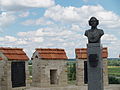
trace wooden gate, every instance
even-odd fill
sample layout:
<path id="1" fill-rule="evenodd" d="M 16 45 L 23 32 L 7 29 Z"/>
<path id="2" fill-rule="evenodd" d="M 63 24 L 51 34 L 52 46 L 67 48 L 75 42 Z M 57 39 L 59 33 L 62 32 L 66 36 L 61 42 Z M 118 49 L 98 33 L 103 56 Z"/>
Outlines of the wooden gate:
<path id="1" fill-rule="evenodd" d="M 25 62 L 12 62 L 11 67 L 11 75 L 12 85 L 13 89 L 15 87 L 19 87 L 26 86 L 25 80 L 26 82 L 25 68 Z"/>

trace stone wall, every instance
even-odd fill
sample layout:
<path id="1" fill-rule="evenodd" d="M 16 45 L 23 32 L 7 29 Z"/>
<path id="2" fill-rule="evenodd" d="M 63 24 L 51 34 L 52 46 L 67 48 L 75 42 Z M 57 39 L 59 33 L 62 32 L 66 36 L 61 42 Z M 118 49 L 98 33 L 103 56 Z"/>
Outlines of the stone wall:
<path id="1" fill-rule="evenodd" d="M 0 90 L 11 90 L 12 89 L 11 76 L 11 66 L 10 62 L 3 60 L 1 61 L 0 62 L 1 66 L 0 64 L 0 72 L 1 70 L 0 75 Z"/>
<path id="2" fill-rule="evenodd" d="M 5 61 L 1 60 L 3 61 L 0 61 L 0 90 L 4 90 L 1 88 L 6 88 L 7 83 L 6 80 L 6 75 L 5 77 L 6 69 L 5 71 L 6 67 L 5 64 L 6 66 Z"/>
<path id="3" fill-rule="evenodd" d="M 3 61 L 2 59 L 0 62 L 0 90 L 22 90 L 26 88 L 27 87 L 21 87 L 23 88 L 20 87 L 16 88 L 12 88 L 11 75 L 11 62 L 13 61 L 8 61 L 5 57 Z M 29 78 L 29 72 L 27 62 L 26 63 L 26 86 L 29 87 L 30 86 L 28 82 Z"/>
<path id="4" fill-rule="evenodd" d="M 103 59 L 103 77 L 104 85 L 108 85 L 109 84 L 108 77 L 108 60 L 107 59 Z"/>
<path id="5" fill-rule="evenodd" d="M 0 90 L 11 90 L 12 89 L 11 78 L 11 64 L 5 56 L 1 53 L 0 52 L 0 57 L 1 57 L 5 60 L 1 60 L 0 63 Z"/>
<path id="6" fill-rule="evenodd" d="M 65 60 L 43 60 L 35 58 L 33 61 L 33 71 L 32 73 L 33 77 L 32 86 L 43 87 L 60 86 L 66 86 L 67 84 L 67 67 L 66 65 L 67 61 Z M 51 86 L 50 81 L 50 70 L 57 70 L 57 84 L 52 84 Z"/>
<path id="7" fill-rule="evenodd" d="M 84 80 L 84 61 L 88 61 L 85 59 L 77 59 L 76 62 L 76 85 L 81 86 L 85 85 Z M 105 87 L 107 84 L 108 86 L 108 74 L 107 61 L 108 63 L 107 59 L 104 58 L 103 61 L 103 79 Z"/>
<path id="8" fill-rule="evenodd" d="M 80 59 L 77 59 L 76 62 L 76 85 L 80 86 L 84 85 L 84 61 L 86 60 L 82 59 L 84 60 Z"/>

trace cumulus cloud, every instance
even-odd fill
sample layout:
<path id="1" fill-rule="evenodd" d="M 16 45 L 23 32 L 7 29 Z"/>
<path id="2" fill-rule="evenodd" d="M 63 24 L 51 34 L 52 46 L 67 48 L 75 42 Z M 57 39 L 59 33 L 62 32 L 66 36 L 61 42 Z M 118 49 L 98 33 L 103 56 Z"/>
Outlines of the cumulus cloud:
<path id="1" fill-rule="evenodd" d="M 38 29 L 34 31 L 23 32 L 19 32 L 17 35 L 21 37 L 35 37 L 38 36 L 36 37 L 40 36 L 44 36 L 45 32 L 44 34 L 44 28 L 39 28 L 41 29 Z"/>
<path id="2" fill-rule="evenodd" d="M 49 8 L 46 11 L 44 15 L 45 17 L 50 18 L 56 21 L 65 22 L 69 22 L 73 23 L 74 21 L 74 23 L 78 22 L 83 25 L 87 25 L 85 23 L 87 22 L 89 18 L 93 16 L 97 17 L 100 21 L 101 26 L 103 26 L 107 28 L 116 28 L 120 27 L 120 16 L 119 16 L 111 11 L 108 11 L 106 10 L 100 5 L 93 6 L 85 5 L 79 8 L 78 8 L 71 6 L 67 7 L 63 7 L 59 5 L 56 5 L 56 6 Z"/>
<path id="3" fill-rule="evenodd" d="M 40 48 L 38 47 L 44 48 L 42 47 L 53 48 L 65 48 L 68 54 L 68 56 L 73 58 L 75 48 L 81 48 L 86 47 L 87 39 L 84 35 L 84 31 L 86 30 L 86 25 L 88 25 L 88 19 L 92 16 L 96 16 L 100 21 L 100 23 L 101 27 L 106 28 L 107 28 L 106 31 L 110 29 L 119 28 L 120 26 L 120 16 L 110 11 L 105 10 L 102 6 L 98 5 L 94 6 L 87 6 L 85 5 L 79 8 L 73 7 L 71 6 L 67 7 L 63 7 L 59 5 L 48 8 L 45 12 L 44 17 L 36 19 L 35 20 L 31 19 L 25 21 L 21 24 L 28 26 L 27 25 L 39 25 L 44 27 L 45 24 L 47 26 L 44 28 L 40 28 L 36 30 L 24 32 L 19 32 L 16 39 L 11 36 L 12 37 L 0 37 L 0 42 L 2 42 L 2 45 L 14 45 L 24 47 L 28 49 L 28 53 L 29 52 L 33 51 L 36 48 Z M 114 34 L 114 33 L 105 34 L 102 38 L 102 43 L 106 46 L 110 48 L 110 52 L 113 50 L 112 47 L 116 48 L 116 44 L 119 45 L 120 41 Z M 14 16 L 10 14 L 8 19 L 5 20 L 11 20 L 8 22 L 14 21 Z M 20 14 L 20 17 L 25 17 L 29 15 L 29 13 L 28 12 Z M 0 19 L 2 21 L 4 21 L 5 17 L 4 19 Z M 6 40 L 6 41 L 4 44 L 3 42 Z M 29 51 L 30 48 L 31 51 Z M 13 16 L 13 20 L 12 18 Z"/>
<path id="4" fill-rule="evenodd" d="M 104 42 L 105 43 L 117 43 L 115 42 L 119 39 L 117 37 L 112 34 L 105 34 L 102 38 L 102 39 Z"/>
<path id="5" fill-rule="evenodd" d="M 6 27 L 7 26 L 11 24 L 15 21 L 16 17 L 10 13 L 8 12 L 9 13 L 2 12 L 4 13 L 0 14 L 0 28 Z"/>
<path id="6" fill-rule="evenodd" d="M 31 40 L 37 43 L 42 42 L 45 40 L 41 37 L 36 37 Z"/>
<path id="7" fill-rule="evenodd" d="M 1 0 L 0 5 L 1 5 L 0 9 L 1 7 L 2 11 L 0 11 L 0 31 L 2 31 L 4 26 L 5 27 L 6 27 L 15 21 L 16 17 L 15 16 L 16 12 L 20 12 L 21 14 L 18 15 L 18 16 L 23 18 L 24 17 L 30 16 L 28 15 L 31 14 L 27 11 L 25 12 L 21 12 L 19 11 L 23 11 L 27 9 L 27 10 L 31 8 L 46 8 L 54 5 L 55 3 L 55 1 L 53 0 Z M 46 22 L 43 20 L 38 19 L 40 20 L 37 21 L 36 22 L 37 25 L 40 24 L 44 23 L 48 25 L 48 24 L 52 23 L 50 21 Z M 28 24 L 27 20 L 25 23 L 26 25 L 26 23 Z M 30 23 L 34 22 L 36 21 L 34 21 L 33 21 Z"/>
<path id="8" fill-rule="evenodd" d="M 26 12 L 22 12 L 19 16 L 20 17 L 25 17 L 29 16 L 30 13 L 27 11 Z"/>
<path id="9" fill-rule="evenodd" d="M 26 41 L 28 40 L 21 39 L 17 39 L 19 40 L 15 43 L 18 45 L 25 45 L 30 44 Z"/>
<path id="10" fill-rule="evenodd" d="M 21 10 L 28 8 L 39 8 L 43 7 L 44 8 L 52 6 L 56 3 L 55 2 L 54 0 L 1 0 L 1 4 L 2 8 L 9 11 L 9 10 L 12 11 L 10 10 L 14 11 Z"/>
<path id="11" fill-rule="evenodd" d="M 44 18 L 40 18 L 35 20 L 30 19 L 32 20 L 27 20 L 23 22 L 22 23 L 22 24 L 27 26 L 32 25 L 50 25 L 55 24 L 53 22 Z"/>
<path id="12" fill-rule="evenodd" d="M 8 42 L 6 41 L 10 42 L 14 42 L 17 41 L 17 38 L 16 38 L 12 36 L 7 36 L 3 37 L 0 37 L 0 41 Z"/>
<path id="13" fill-rule="evenodd" d="M 35 45 L 34 49 L 35 48 L 37 47 L 52 48 L 64 48 L 68 50 L 66 51 L 70 51 L 70 50 L 73 51 L 73 52 L 69 53 L 71 52 L 69 52 L 68 56 L 69 54 L 69 57 L 74 57 L 74 49 L 74 48 L 83 47 L 83 46 L 85 47 L 87 40 L 84 36 L 79 33 L 75 32 L 73 32 L 75 31 L 71 29 L 66 27 L 67 28 L 63 27 L 65 28 L 61 27 L 51 27 L 47 28 L 41 28 L 33 31 L 23 32 L 19 32 L 17 35 L 22 38 L 26 38 L 27 40 L 31 41 L 31 44 L 28 44 L 32 46 L 30 47 L 34 47 L 31 45 Z"/>
<path id="14" fill-rule="evenodd" d="M 79 25 L 74 24 L 73 23 L 71 28 L 74 30 L 80 30 L 80 29 Z"/>

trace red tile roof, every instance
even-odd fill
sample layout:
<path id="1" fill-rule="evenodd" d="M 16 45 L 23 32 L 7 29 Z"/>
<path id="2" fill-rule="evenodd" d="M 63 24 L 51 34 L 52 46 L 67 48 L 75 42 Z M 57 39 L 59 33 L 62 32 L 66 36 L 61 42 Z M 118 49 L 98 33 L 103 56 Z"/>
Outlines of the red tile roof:
<path id="1" fill-rule="evenodd" d="M 0 47 L 0 52 L 2 52 L 8 59 L 9 60 L 29 60 L 28 56 L 26 55 L 22 48 L 6 48 Z"/>
<path id="2" fill-rule="evenodd" d="M 38 52 L 41 59 L 54 60 L 64 60 L 69 59 L 67 57 L 64 49 L 60 49 L 54 48 L 55 49 L 51 48 L 53 49 L 49 48 L 36 48 L 37 53 Z"/>
<path id="3" fill-rule="evenodd" d="M 0 56 L 0 60 L 3 60 L 2 56 L 1 58 Z"/>
<path id="4" fill-rule="evenodd" d="M 107 58 L 108 56 L 108 50 L 106 46 L 105 48 L 103 48 L 102 52 L 102 56 L 103 58 Z"/>
<path id="5" fill-rule="evenodd" d="M 76 55 L 76 59 L 87 59 L 87 48 L 76 48 L 75 51 Z"/>
<path id="6" fill-rule="evenodd" d="M 76 55 L 76 59 L 87 59 L 87 48 L 76 48 L 75 51 Z M 103 58 L 107 58 L 108 56 L 108 51 L 106 47 L 104 48 L 103 48 L 102 52 L 102 56 Z"/>

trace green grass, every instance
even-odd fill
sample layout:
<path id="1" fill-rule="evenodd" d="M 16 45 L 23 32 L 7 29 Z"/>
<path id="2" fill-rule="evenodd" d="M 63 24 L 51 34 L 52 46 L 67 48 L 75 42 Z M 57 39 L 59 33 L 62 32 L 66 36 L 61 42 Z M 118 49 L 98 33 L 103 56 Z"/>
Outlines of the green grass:
<path id="1" fill-rule="evenodd" d="M 116 66 L 112 67 L 108 67 L 108 74 L 114 76 L 120 77 L 120 67 L 116 67 L 118 66 L 114 67 Z"/>
<path id="2" fill-rule="evenodd" d="M 76 83 L 76 80 L 71 80 L 73 81 L 68 81 L 68 84 L 73 85 Z"/>
<path id="3" fill-rule="evenodd" d="M 29 70 L 30 76 L 32 76 L 32 65 L 30 65 L 28 66 Z"/>

